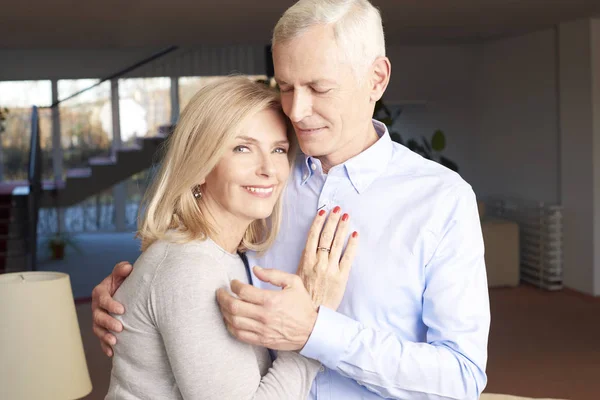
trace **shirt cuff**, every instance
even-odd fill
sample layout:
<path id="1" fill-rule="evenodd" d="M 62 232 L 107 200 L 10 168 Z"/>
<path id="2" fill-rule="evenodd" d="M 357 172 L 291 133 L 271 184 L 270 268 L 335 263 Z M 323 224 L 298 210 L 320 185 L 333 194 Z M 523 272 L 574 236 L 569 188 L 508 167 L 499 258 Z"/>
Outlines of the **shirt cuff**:
<path id="1" fill-rule="evenodd" d="M 340 313 L 320 305 L 318 313 L 317 320 L 307 342 L 304 347 L 299 353 L 305 357 L 317 360 L 330 369 L 336 369 L 340 360 L 350 345 L 352 340 L 357 336 L 362 327 L 360 323 Z"/>

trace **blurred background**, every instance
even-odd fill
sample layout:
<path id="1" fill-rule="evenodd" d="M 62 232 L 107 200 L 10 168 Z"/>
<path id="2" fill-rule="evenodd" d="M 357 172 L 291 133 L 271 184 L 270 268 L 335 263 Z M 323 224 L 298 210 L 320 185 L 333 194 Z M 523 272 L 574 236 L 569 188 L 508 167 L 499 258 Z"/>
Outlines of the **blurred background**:
<path id="1" fill-rule="evenodd" d="M 374 116 L 387 124 L 394 140 L 423 155 L 458 171 L 472 186 L 478 198 L 484 240 L 492 306 L 488 393 L 568 399 L 596 399 L 600 390 L 600 152 L 600 3 L 596 0 L 372 0 L 382 11 L 388 56 L 392 64 L 392 80 Z M 256 81 L 272 78 L 269 44 L 272 27 L 292 1 L 262 0 L 254 2 L 193 0 L 98 1 L 33 0 L 26 2 L 1 2 L 0 14 L 0 273 L 37 269 L 69 273 L 94 390 L 87 399 L 102 399 L 106 393 L 111 361 L 103 355 L 91 331 L 90 298 L 93 287 L 121 260 L 136 261 L 140 245 L 134 238 L 139 203 L 160 161 L 160 148 L 192 95 L 210 80 L 236 72 Z"/>

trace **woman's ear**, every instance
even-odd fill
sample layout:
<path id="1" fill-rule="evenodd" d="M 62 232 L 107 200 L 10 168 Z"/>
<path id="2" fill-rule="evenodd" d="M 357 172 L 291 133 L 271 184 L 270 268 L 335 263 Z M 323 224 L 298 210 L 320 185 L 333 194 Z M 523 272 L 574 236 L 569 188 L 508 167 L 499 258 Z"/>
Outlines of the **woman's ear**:
<path id="1" fill-rule="evenodd" d="M 203 189 L 202 184 L 198 184 L 191 189 L 193 194 L 194 198 L 199 199 L 201 199 L 203 194 Z"/>

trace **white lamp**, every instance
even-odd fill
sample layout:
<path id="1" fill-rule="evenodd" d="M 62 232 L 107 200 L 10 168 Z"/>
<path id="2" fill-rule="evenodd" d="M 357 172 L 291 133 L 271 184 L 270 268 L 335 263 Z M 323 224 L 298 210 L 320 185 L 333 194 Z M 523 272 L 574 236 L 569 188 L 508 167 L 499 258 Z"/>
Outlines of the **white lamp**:
<path id="1" fill-rule="evenodd" d="M 52 272 L 23 272 L 0 275 L 0 399 L 23 400 L 69 400 L 81 398 L 90 393 L 92 388 L 85 357 L 69 278 L 67 274 Z"/>

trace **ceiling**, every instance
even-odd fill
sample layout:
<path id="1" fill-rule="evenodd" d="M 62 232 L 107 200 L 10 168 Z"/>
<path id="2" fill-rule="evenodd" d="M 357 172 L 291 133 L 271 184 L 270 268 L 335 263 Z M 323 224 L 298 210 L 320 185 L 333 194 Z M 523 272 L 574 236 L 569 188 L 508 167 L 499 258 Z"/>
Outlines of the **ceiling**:
<path id="1" fill-rule="evenodd" d="M 32 48 L 117 48 L 180 45 L 258 43 L 268 42 L 272 28 L 283 11 L 292 4 L 291 0 L 103 0 L 3 0 L 0 6 L 0 48 L 24 49 Z M 382 11 L 388 44 L 415 44 L 461 42 L 470 42 L 523 33 L 553 26 L 559 22 L 600 15 L 600 0 L 372 0 Z"/>

